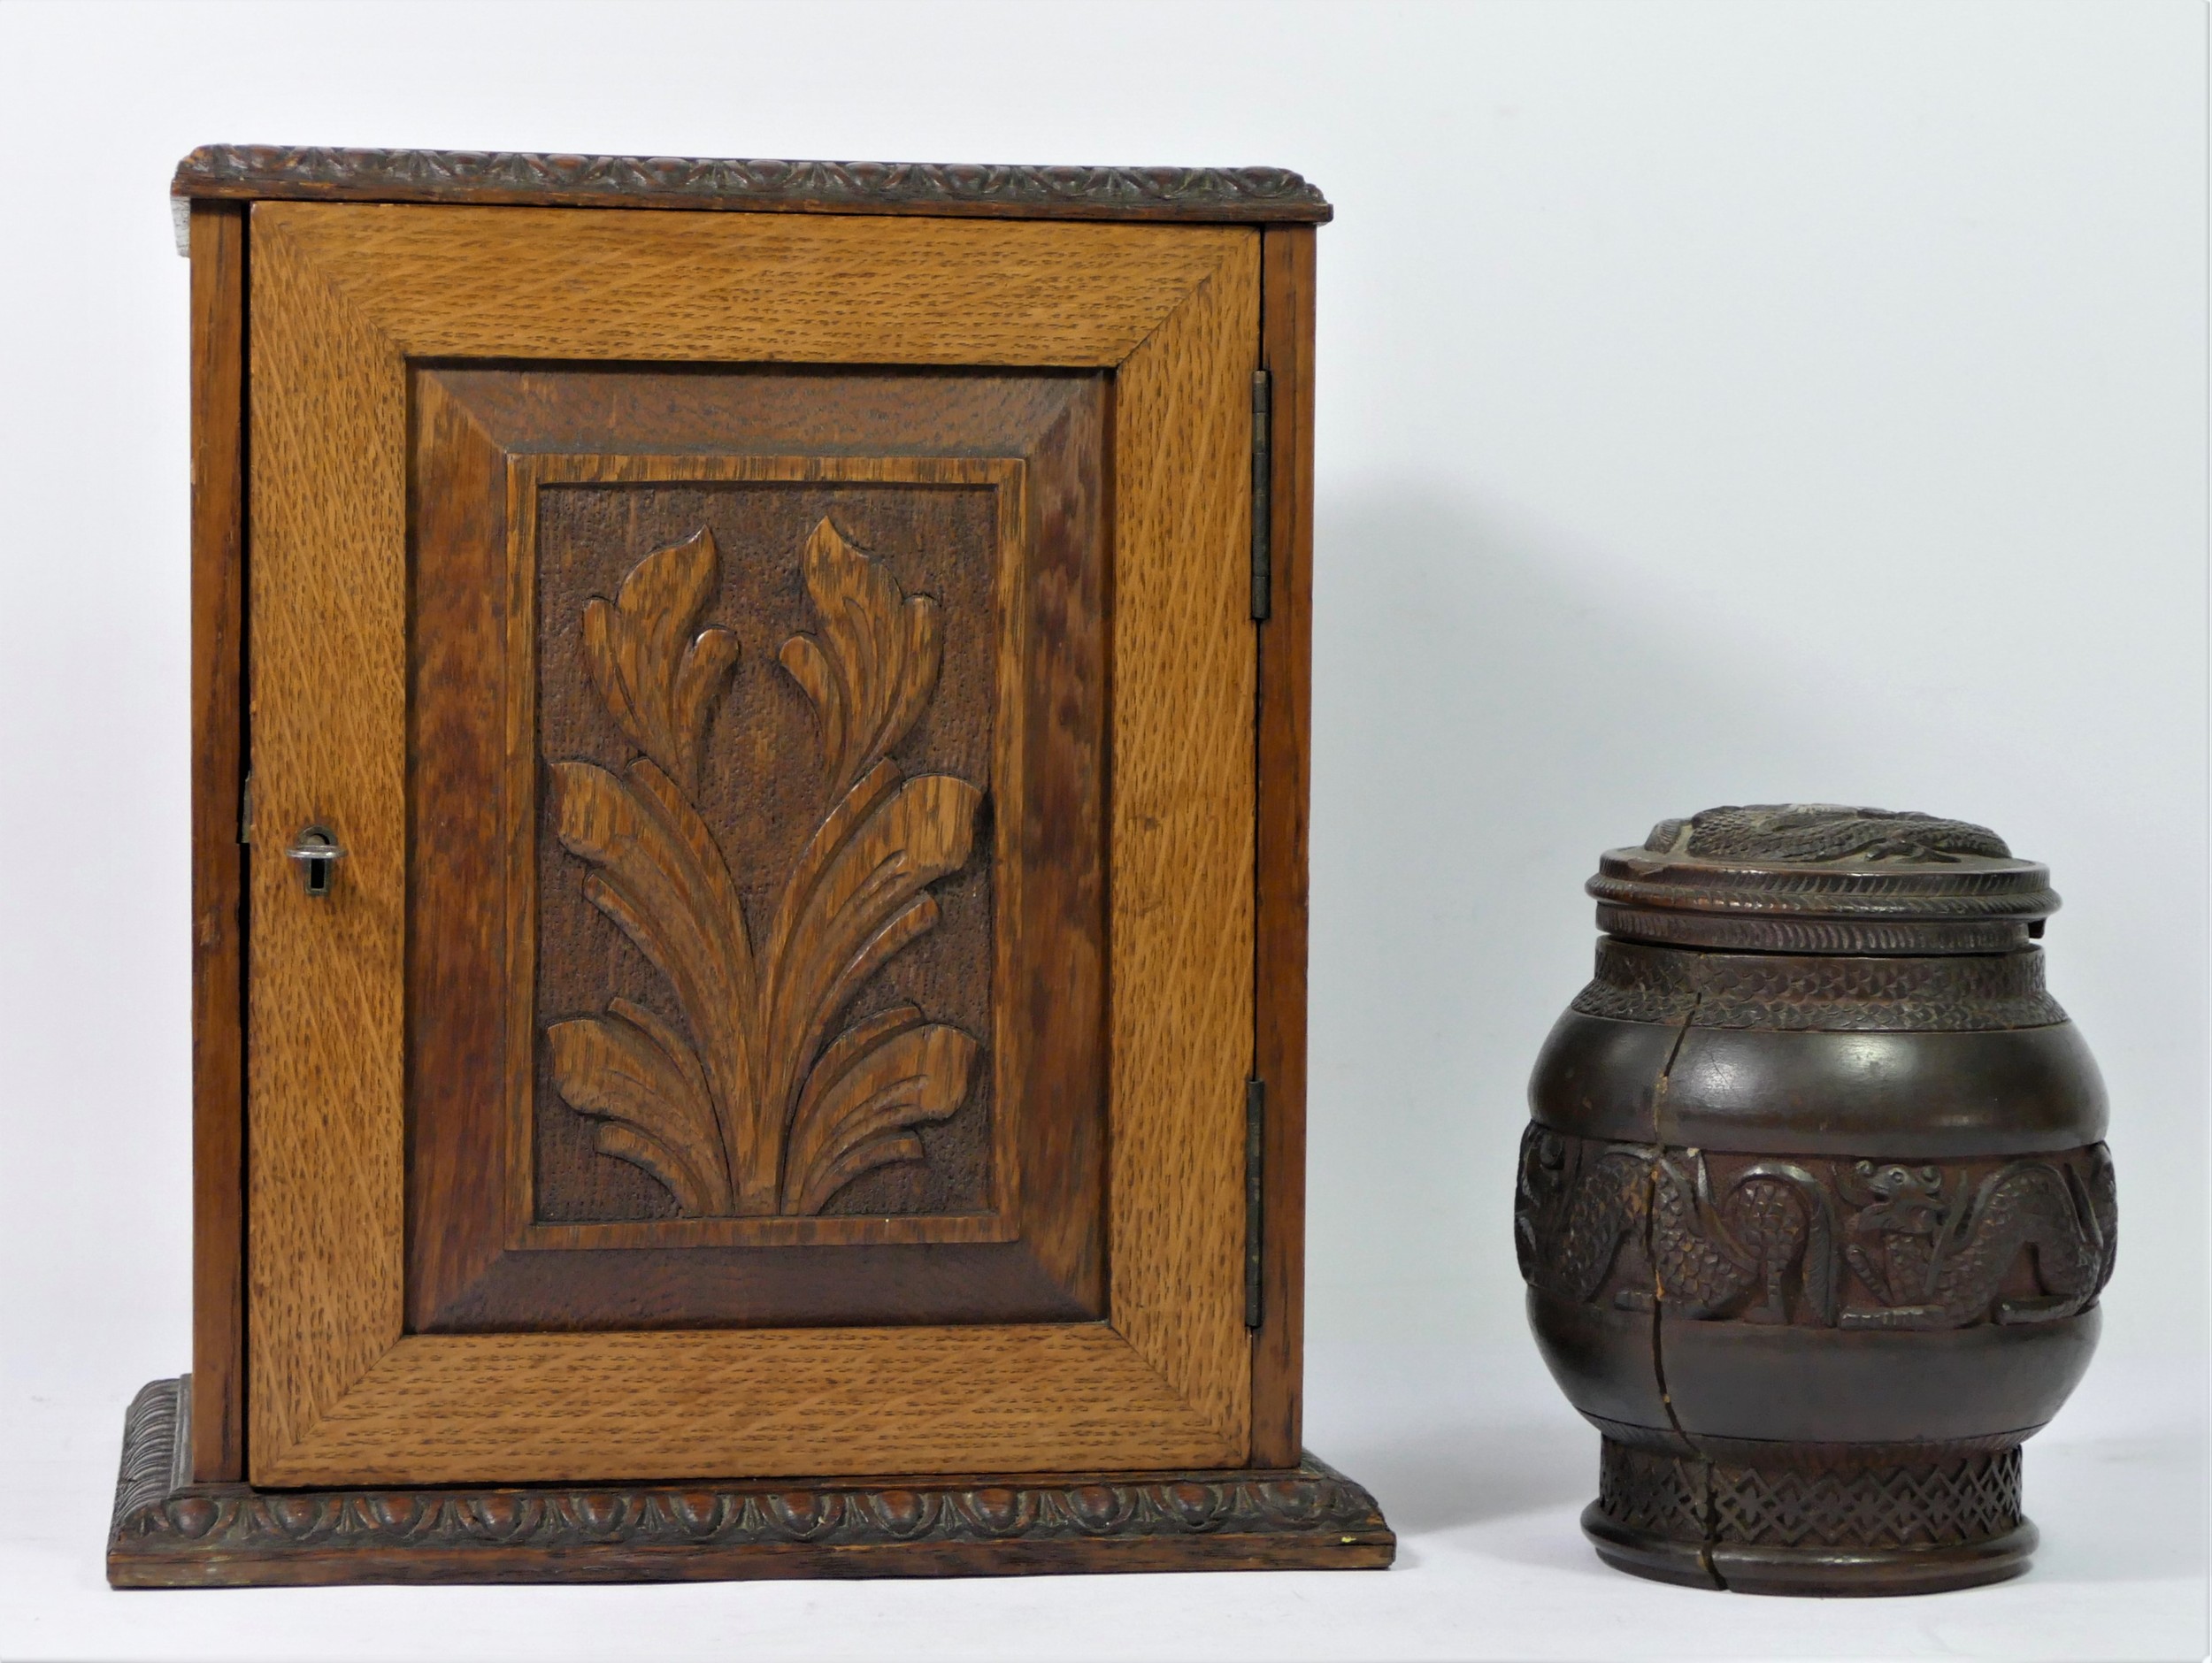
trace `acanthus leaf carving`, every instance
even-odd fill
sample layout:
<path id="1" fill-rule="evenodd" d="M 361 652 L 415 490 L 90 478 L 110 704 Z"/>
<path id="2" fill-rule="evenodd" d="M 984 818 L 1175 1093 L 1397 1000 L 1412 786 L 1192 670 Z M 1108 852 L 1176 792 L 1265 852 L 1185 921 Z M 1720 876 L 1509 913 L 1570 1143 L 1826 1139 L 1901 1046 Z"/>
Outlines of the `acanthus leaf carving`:
<path id="1" fill-rule="evenodd" d="M 632 1007 L 617 1016 L 577 1018 L 553 1023 L 547 1030 L 557 1076 L 572 1107 L 602 1122 L 596 1134 L 597 1147 L 641 1168 L 668 1187 L 685 1213 L 711 1215 L 730 1212 L 732 1198 L 712 1099 L 692 1051 L 655 1018 L 649 1028 Z"/>
<path id="2" fill-rule="evenodd" d="M 833 814 L 807 851 L 770 936 L 765 1012 L 772 1090 L 787 1093 L 798 1060 L 814 1056 L 830 1019 L 884 962 L 936 923 L 939 909 L 925 886 L 965 865 L 980 795 L 972 786 L 947 776 L 929 776 L 900 784 L 895 768 L 887 761 L 853 788 L 847 802 L 861 811 Z"/>
<path id="3" fill-rule="evenodd" d="M 907 1003 L 830 1032 L 862 985 L 939 919 L 928 885 L 967 864 L 982 793 L 951 775 L 905 778 L 888 757 L 933 694 L 940 662 L 934 602 L 904 595 L 891 575 L 846 540 L 826 517 L 809 537 L 803 570 L 823 634 L 792 638 L 780 656 L 818 709 L 833 801 L 783 882 L 758 958 L 729 865 L 695 801 L 712 704 L 737 660 L 734 638 L 721 629 L 692 632 L 716 583 L 718 553 L 707 531 L 648 556 L 626 578 L 615 603 L 595 598 L 584 613 L 587 660 L 611 714 L 641 752 L 621 776 L 588 761 L 552 764 L 556 832 L 564 847 L 592 867 L 583 891 L 663 974 L 682 1012 L 689 1036 L 630 1000 L 548 1026 L 556 1085 L 571 1107 L 598 1123 L 595 1146 L 658 1179 L 687 1215 L 816 1214 L 848 1183 L 879 1165 L 924 1157 L 912 1127 L 954 1115 L 969 1096 L 979 1043 Z"/>
<path id="4" fill-rule="evenodd" d="M 810 596 L 824 624 L 821 638 L 798 634 L 785 643 L 780 659 L 818 708 L 833 795 L 842 793 L 903 739 L 934 690 L 941 663 L 936 605 L 929 596 L 903 597 L 891 575 L 848 543 L 826 517 L 817 525 L 803 554 L 803 572 Z"/>
<path id="5" fill-rule="evenodd" d="M 626 578 L 613 602 L 596 597 L 585 609 L 582 631 L 587 663 L 610 711 L 636 747 L 687 790 L 696 793 L 711 707 L 738 662 L 737 639 L 725 629 L 708 629 L 686 640 L 712 590 L 718 563 L 711 532 L 703 528 L 693 537 L 642 560 Z"/>
<path id="6" fill-rule="evenodd" d="M 943 1118 L 964 1101 L 979 1047 L 974 1038 L 947 1024 L 925 1023 L 918 1008 L 901 1004 L 848 1030 L 829 1047 L 810 1074 L 794 1117 L 787 1161 L 794 1212 L 815 1213 L 838 1189 L 862 1172 L 887 1161 L 920 1159 L 922 1151 L 909 1128 L 917 1121 Z"/>

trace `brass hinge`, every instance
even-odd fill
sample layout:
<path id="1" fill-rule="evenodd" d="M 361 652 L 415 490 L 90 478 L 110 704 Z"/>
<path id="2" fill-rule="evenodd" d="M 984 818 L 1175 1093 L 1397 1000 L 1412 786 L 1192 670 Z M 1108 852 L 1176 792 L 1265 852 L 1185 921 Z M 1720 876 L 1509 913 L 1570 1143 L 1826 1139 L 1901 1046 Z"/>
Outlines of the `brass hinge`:
<path id="1" fill-rule="evenodd" d="M 1247 1329 L 1257 1329 L 1262 1322 L 1262 1268 L 1263 1263 L 1264 1082 L 1256 1077 L 1248 1079 L 1246 1089 L 1246 1231 L 1244 1279 L 1244 1322 Z"/>
<path id="2" fill-rule="evenodd" d="M 253 775 L 249 770 L 242 784 L 239 818 L 238 843 L 242 846 L 250 846 L 253 841 Z"/>
<path id="3" fill-rule="evenodd" d="M 1251 617 L 1259 622 L 1270 618 L 1271 607 L 1271 373 L 1264 369 L 1253 372 L 1251 391 L 1251 546 L 1250 550 Z"/>

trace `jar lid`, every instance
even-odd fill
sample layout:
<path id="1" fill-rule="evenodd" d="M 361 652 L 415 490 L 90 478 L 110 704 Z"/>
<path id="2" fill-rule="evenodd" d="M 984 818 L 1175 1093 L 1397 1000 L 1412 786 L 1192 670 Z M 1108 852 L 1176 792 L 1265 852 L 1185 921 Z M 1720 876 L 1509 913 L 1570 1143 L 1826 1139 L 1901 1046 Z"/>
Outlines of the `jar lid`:
<path id="1" fill-rule="evenodd" d="M 1617 937 L 1678 946 L 1790 953 L 1894 954 L 2006 952 L 2024 946 L 2060 904 L 2043 864 L 2014 858 L 2004 840 L 1985 827 L 1923 814 L 1828 804 L 1724 806 L 1659 824 L 1641 847 L 1608 850 L 1589 884 L 1600 929 Z"/>

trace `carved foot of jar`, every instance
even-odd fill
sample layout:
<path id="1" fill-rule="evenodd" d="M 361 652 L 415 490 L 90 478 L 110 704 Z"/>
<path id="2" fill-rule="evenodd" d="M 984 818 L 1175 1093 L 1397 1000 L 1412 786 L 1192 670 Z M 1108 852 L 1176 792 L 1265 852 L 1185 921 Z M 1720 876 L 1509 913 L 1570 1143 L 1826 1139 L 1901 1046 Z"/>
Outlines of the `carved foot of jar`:
<path id="1" fill-rule="evenodd" d="M 1987 1450 L 1963 1445 L 1904 1449 L 1878 1445 L 1761 1450 L 1755 1459 L 1724 1460 L 1635 1445 L 1608 1437 L 1602 1442 L 1600 1494 L 1582 1515 L 1582 1527 L 1605 1563 L 1632 1574 L 1685 1585 L 1777 1595 L 1888 1595 L 1935 1592 L 2001 1581 L 2025 1571 L 2038 1536 L 2021 1512 L 2020 1446 Z"/>

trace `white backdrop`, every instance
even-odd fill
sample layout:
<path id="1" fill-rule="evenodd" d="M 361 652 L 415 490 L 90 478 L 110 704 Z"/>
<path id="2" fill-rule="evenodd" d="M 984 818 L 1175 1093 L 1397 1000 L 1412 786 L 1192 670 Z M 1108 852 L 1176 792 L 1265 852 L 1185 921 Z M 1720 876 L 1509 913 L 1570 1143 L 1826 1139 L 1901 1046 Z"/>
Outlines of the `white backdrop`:
<path id="1" fill-rule="evenodd" d="M 1916 1604 L 1914 1625 L 1671 1593 L 1599 1574 L 1571 1530 L 1595 1449 L 1529 1360 L 1507 1215 L 1525 1075 L 1547 1027 L 1587 973 L 1593 859 L 1662 817 L 1717 802 L 1816 798 L 1925 809 L 1988 823 L 2055 872 L 2051 977 L 2107 1070 L 2127 1235 L 2101 1358 L 2068 1426 L 2084 1450 L 2200 1437 L 2206 1302 L 2206 355 L 2204 11 L 2196 4 L 1525 4 L 1457 5 L 0 7 L 0 132 L 12 161 L 0 249 L 0 537 L 7 602 L 0 809 L 4 1483 L 58 1494 L 9 1503 L 25 1574 L 0 1574 L 0 1651 L 10 1656 L 379 1652 L 589 1655 L 644 1621 L 767 1643 L 786 1621 L 816 1651 L 1205 1646 L 1267 1655 L 1665 1651 L 1670 1611 L 1756 1653 L 1858 1645 L 2174 1655 L 2201 1646 L 2202 1444 L 2153 1459 L 2124 1510 L 2113 1481 L 2079 1480 L 2080 1507 L 2177 1521 L 2152 1570 L 2083 1558 L 2045 1503 L 2046 1559 L 2019 1589 Z M 725 155 L 1288 165 L 1338 206 L 1320 241 L 1311 1171 L 1312 1442 L 1375 1485 L 1409 1536 L 1405 1568 L 1381 1579 L 1178 1579 L 1094 1587 L 104 1597 L 96 1556 L 120 1408 L 141 1382 L 188 1366 L 186 265 L 171 252 L 165 183 L 177 157 L 207 140 Z M 2074 1588 L 2069 1619 L 2018 1603 Z"/>

